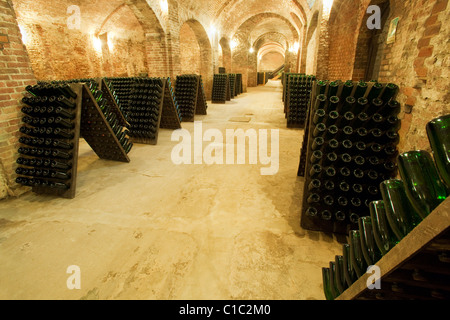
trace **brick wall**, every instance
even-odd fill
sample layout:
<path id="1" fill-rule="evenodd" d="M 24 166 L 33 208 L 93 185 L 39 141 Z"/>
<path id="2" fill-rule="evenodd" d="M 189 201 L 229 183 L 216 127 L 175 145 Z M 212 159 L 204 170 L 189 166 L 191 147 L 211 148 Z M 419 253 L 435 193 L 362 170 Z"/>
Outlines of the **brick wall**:
<path id="1" fill-rule="evenodd" d="M 23 97 L 24 89 L 27 85 L 35 84 L 35 80 L 27 52 L 21 40 L 21 34 L 16 19 L 14 9 L 10 0 L 0 0 L 0 199 L 9 196 L 16 196 L 21 194 L 25 189 L 15 184 L 14 179 L 15 163 L 17 156 L 19 133 L 19 129 L 21 125 L 21 98 Z"/>

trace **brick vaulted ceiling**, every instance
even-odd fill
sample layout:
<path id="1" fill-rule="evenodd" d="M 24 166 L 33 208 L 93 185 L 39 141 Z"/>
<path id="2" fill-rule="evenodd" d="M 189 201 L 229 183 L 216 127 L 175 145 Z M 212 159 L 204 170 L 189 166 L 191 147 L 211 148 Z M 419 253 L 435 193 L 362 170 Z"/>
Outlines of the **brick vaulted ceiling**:
<path id="1" fill-rule="evenodd" d="M 230 39 L 242 24 L 256 15 L 264 13 L 271 13 L 279 15 L 287 20 L 300 32 L 299 19 L 303 26 L 309 11 L 307 0 L 166 0 L 170 3 L 174 3 L 190 12 L 192 17 L 200 21 L 206 30 L 211 24 L 219 29 L 222 35 Z M 158 18 L 160 23 L 165 24 L 161 17 L 160 0 L 144 0 L 140 1 L 130 0 L 74 0 L 70 3 L 80 6 L 83 17 L 85 32 L 97 32 L 111 19 L 130 14 L 125 7 L 125 3 L 143 3 L 147 2 Z M 66 15 L 67 1 L 43 0 L 13 0 L 16 10 L 19 14 L 19 19 L 24 18 L 30 21 L 36 19 L 41 20 L 46 17 L 54 23 L 65 23 Z M 132 24 L 136 23 L 136 19 L 121 19 Z M 133 30 L 135 25 L 125 26 L 125 29 Z"/>
<path id="2" fill-rule="evenodd" d="M 301 34 L 300 28 L 306 24 L 306 18 L 310 10 L 306 0 L 181 0 L 179 5 L 200 16 L 204 17 L 213 25 L 218 28 L 223 36 L 231 39 L 242 24 L 253 17 L 265 13 L 271 13 L 279 15 L 288 20 L 297 30 Z M 285 24 L 281 23 L 279 26 L 285 29 Z M 288 38 L 292 38 L 291 34 L 287 34 Z M 256 35 L 256 37 L 260 36 L 261 34 Z M 275 23 L 275 28 L 278 26 Z"/>

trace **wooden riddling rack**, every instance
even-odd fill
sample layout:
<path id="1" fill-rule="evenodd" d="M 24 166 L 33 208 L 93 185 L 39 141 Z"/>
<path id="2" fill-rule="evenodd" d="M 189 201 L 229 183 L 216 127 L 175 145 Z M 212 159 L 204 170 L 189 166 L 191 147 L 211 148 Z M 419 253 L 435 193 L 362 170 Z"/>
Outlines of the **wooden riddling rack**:
<path id="1" fill-rule="evenodd" d="M 176 108 L 176 104 L 171 89 L 171 84 L 168 78 L 137 78 L 133 86 L 136 94 L 131 94 L 128 104 L 130 127 L 130 135 L 133 143 L 156 145 L 158 141 L 159 131 L 162 123 L 164 125 L 170 123 L 170 129 L 177 129 L 181 128 L 181 121 L 179 112 Z M 154 122 L 147 130 L 140 127 L 141 120 L 151 120 L 150 116 Z M 141 95 L 137 91 L 146 86 L 150 91 Z M 136 116 L 137 112 L 141 116 Z"/>
<path id="2" fill-rule="evenodd" d="M 300 74 L 293 74 L 291 73 L 286 76 L 286 92 L 285 109 L 288 128 L 305 128 L 307 120 L 307 112 L 310 104 L 311 90 L 316 76 Z"/>
<path id="3" fill-rule="evenodd" d="M 178 105 L 170 78 L 159 78 L 137 77 L 121 78 L 106 78 L 105 83 L 109 88 L 117 103 L 121 108 L 129 123 L 129 134 L 133 143 L 142 144 L 156 145 L 158 141 L 159 129 L 181 129 L 181 111 Z M 155 121 L 153 128 L 141 128 L 141 124 L 151 118 Z M 146 89 L 139 88 L 143 82 L 148 82 L 150 87 Z M 161 92 L 155 91 L 155 83 L 159 84 L 156 87 L 161 87 Z M 141 89 L 148 92 L 141 94 L 137 91 Z"/>
<path id="4" fill-rule="evenodd" d="M 72 97 L 69 102 L 75 106 L 68 112 L 72 114 L 70 121 L 73 124 L 68 136 L 53 136 L 49 134 L 34 134 L 27 130 L 32 129 L 26 124 L 21 131 L 24 135 L 22 138 L 27 138 L 39 137 L 56 140 L 62 142 L 71 146 L 70 150 L 66 149 L 44 147 L 43 150 L 62 151 L 70 153 L 70 159 L 60 160 L 53 157 L 45 157 L 32 155 L 28 155 L 20 159 L 26 159 L 26 164 L 18 160 L 18 164 L 24 167 L 19 168 L 28 170 L 27 174 L 22 174 L 18 176 L 29 176 L 31 168 L 33 175 L 33 183 L 27 185 L 32 187 L 32 191 L 39 194 L 53 195 L 70 199 L 74 198 L 76 194 L 79 141 L 82 136 L 94 151 L 101 159 L 125 162 L 131 162 L 123 146 L 119 141 L 108 120 L 97 102 L 100 98 L 94 98 L 90 88 L 83 80 L 75 81 L 56 81 L 52 83 L 57 85 L 69 82 L 70 87 L 76 96 Z M 52 178 L 44 178 L 41 173 L 50 168 L 34 160 L 42 160 L 42 162 L 54 160 L 59 162 L 59 167 L 55 168 L 50 167 L 51 171 L 57 171 L 60 173 L 67 174 L 68 178 L 63 181 Z M 65 188 L 57 188 L 43 184 L 42 181 L 58 183 L 59 186 L 67 185 Z M 23 144 L 24 140 L 20 140 L 23 149 L 31 146 Z M 47 107 L 57 107 L 57 104 L 49 103 Z M 35 114 L 33 117 L 42 119 L 42 117 Z M 33 147 L 41 148 L 41 147 L 34 144 Z M 92 78 L 85 81 L 94 81 Z M 26 100 L 31 96 L 25 96 Z M 36 129 L 40 126 L 32 126 Z M 40 86 L 45 84 L 41 81 Z M 110 106 L 111 110 L 115 106 Z M 61 167 L 61 164 L 67 167 Z"/>
<path id="5" fill-rule="evenodd" d="M 228 74 L 215 74 L 213 79 L 212 98 L 212 103 L 218 103 L 225 104 L 228 99 L 230 95 L 230 87 L 229 78 Z"/>
<path id="6" fill-rule="evenodd" d="M 175 92 L 176 100 L 179 105 L 181 116 L 182 121 L 187 122 L 193 122 L 196 115 L 207 115 L 207 104 L 202 77 L 200 75 L 192 74 L 188 74 L 186 75 L 181 75 L 177 76 L 175 88 Z"/>
<path id="7" fill-rule="evenodd" d="M 384 256 L 376 264 L 381 270 L 381 289 L 368 289 L 367 283 L 370 275 L 365 273 L 335 300 L 450 300 L 450 215 L 450 199 L 447 199 Z"/>
<path id="8" fill-rule="evenodd" d="M 347 179 L 340 177 L 339 167 L 336 167 L 337 174 L 333 177 L 326 177 L 324 172 L 318 179 L 323 183 L 320 190 L 323 199 L 325 195 L 331 195 L 334 199 L 334 205 L 328 206 L 321 202 L 317 206 L 317 210 L 329 210 L 333 215 L 332 220 L 323 220 L 320 215 L 313 217 L 309 216 L 306 212 L 311 205 L 308 202 L 308 198 L 314 192 L 310 192 L 308 187 L 313 179 L 311 177 L 309 173 L 313 167 L 310 161 L 313 154 L 314 131 L 316 127 L 313 122 L 315 111 L 316 97 L 321 93 L 327 95 L 328 93 L 330 82 L 327 82 L 326 86 L 319 89 L 316 81 L 313 86 L 311 94 L 311 102 L 308 112 L 306 129 L 303 142 L 299 166 L 298 175 L 305 178 L 305 183 L 301 219 L 301 227 L 308 230 L 348 235 L 349 230 L 357 228 L 357 222 L 349 220 L 349 216 L 354 216 L 361 217 L 370 215 L 368 204 L 371 201 L 375 201 L 381 199 L 381 194 L 379 188 L 380 183 L 390 178 L 394 178 L 397 174 L 397 168 L 390 171 L 384 169 L 383 164 L 394 161 L 395 155 L 391 157 L 382 157 L 381 151 L 379 157 L 381 162 L 378 167 L 371 166 L 367 160 L 372 155 L 369 150 L 363 151 L 356 150 L 355 146 L 350 150 L 344 151 L 352 156 L 352 163 L 344 165 L 349 167 L 352 173 L 355 169 L 355 162 L 356 156 L 360 156 L 364 158 L 364 167 L 357 168 L 363 170 L 375 170 L 378 174 L 377 180 L 369 180 L 366 174 L 360 183 L 355 183 L 363 185 L 363 193 L 354 193 L 352 189 L 346 193 L 342 193 L 339 187 L 341 182 Z M 340 207 L 336 200 L 341 196 L 347 197 L 349 205 L 345 207 Z M 334 184 L 335 188 L 332 192 L 324 189 L 324 183 L 329 181 Z M 336 220 L 334 214 L 338 211 L 345 213 L 345 220 L 341 221 Z M 350 199 L 360 198 L 362 203 L 359 207 L 353 207 Z M 364 97 L 368 96 L 372 89 L 374 82 L 369 83 L 365 92 Z M 337 95 L 339 98 L 344 87 L 342 82 L 337 90 Z M 358 82 L 353 82 L 353 90 L 350 96 L 353 96 L 358 86 Z M 376 194 L 366 194 L 369 187 L 374 191 L 373 187 L 377 188 Z M 371 131 L 370 120 L 364 124 L 365 130 Z M 342 139 L 338 135 L 335 140 L 339 141 L 339 147 L 342 148 Z M 344 103 L 339 103 L 337 110 L 339 112 Z M 342 134 L 342 128 L 336 121 L 339 130 L 339 134 Z M 366 144 L 374 143 L 374 140 L 367 140 Z M 325 145 L 327 149 L 330 140 L 326 140 Z M 384 93 L 385 87 L 383 83 L 383 89 L 380 96 Z M 327 96 L 328 104 L 331 97 Z M 329 166 L 324 166 L 324 170 L 328 167 Z M 350 185 L 354 183 L 349 181 Z"/>
<path id="9" fill-rule="evenodd" d="M 242 74 L 226 74 L 223 73 L 214 75 L 212 93 L 212 103 L 224 104 L 228 101 L 235 98 L 239 95 L 243 93 Z"/>
<path id="10" fill-rule="evenodd" d="M 243 93 L 244 93 L 243 88 L 243 83 L 242 74 L 236 74 L 235 92 L 235 96 L 237 96 Z"/>

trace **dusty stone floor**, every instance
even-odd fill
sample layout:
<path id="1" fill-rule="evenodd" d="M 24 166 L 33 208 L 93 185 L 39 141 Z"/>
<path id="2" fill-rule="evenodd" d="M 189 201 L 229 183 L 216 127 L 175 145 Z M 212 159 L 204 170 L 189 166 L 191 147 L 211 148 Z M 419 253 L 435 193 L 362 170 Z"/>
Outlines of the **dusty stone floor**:
<path id="1" fill-rule="evenodd" d="M 131 163 L 127 164 L 100 160 L 85 142 L 81 141 L 76 199 L 70 200 L 55 198 L 28 193 L 21 197 L 0 202 L 0 299 L 186 299 L 190 300 L 219 299 L 255 299 L 288 300 L 323 299 L 321 268 L 343 250 L 334 236 L 303 230 L 299 227 L 303 180 L 296 177 L 303 131 L 286 128 L 279 83 L 270 82 L 267 86 L 255 88 L 224 105 L 209 103 L 208 116 L 199 116 L 196 120 L 203 121 L 203 130 L 215 128 L 225 133 L 225 129 L 280 129 L 280 170 L 275 176 L 261 176 L 260 169 L 264 165 L 174 165 L 171 159 L 171 151 L 179 142 L 171 142 L 171 130 L 161 130 L 157 146 L 136 145 L 130 153 Z M 81 273 L 81 289 L 69 290 L 66 283 L 69 276 L 67 268 L 73 265 L 79 266 Z M 229 122 L 230 118 L 245 116 L 252 118 L 249 123 Z M 194 123 L 183 123 L 184 128 L 194 133 Z"/>

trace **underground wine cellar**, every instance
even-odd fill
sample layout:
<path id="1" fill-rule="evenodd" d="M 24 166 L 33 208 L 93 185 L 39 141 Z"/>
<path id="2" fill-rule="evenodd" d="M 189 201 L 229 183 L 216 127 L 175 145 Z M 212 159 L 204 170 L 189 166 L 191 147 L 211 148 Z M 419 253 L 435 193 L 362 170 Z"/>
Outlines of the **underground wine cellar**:
<path id="1" fill-rule="evenodd" d="M 7 300 L 295 300 L 450 300 L 450 159 L 449 0 L 95 0 L 64 1 L 46 0 L 0 0 L 0 259 L 0 299 Z"/>

